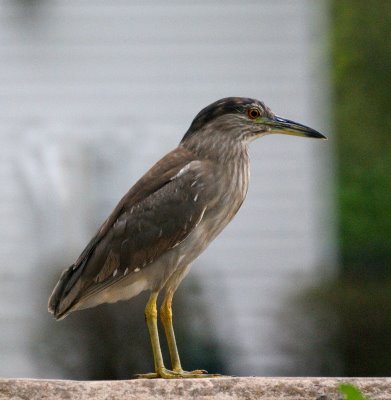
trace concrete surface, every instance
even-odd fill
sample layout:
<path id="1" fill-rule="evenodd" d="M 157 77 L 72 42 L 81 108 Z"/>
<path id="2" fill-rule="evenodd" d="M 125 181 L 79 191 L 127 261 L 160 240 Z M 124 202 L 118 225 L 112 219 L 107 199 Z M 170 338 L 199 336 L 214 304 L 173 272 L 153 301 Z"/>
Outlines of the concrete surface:
<path id="1" fill-rule="evenodd" d="M 337 389 L 340 383 L 351 383 L 359 387 L 369 400 L 391 400 L 391 378 L 272 378 L 250 377 L 226 377 L 219 378 L 176 380 L 154 380 L 96 381 L 41 380 L 27 379 L 0 379 L 0 400 L 44 400 L 48 399 L 109 400 L 119 399 L 124 400 L 171 399 L 232 400 L 249 400 L 253 399 L 262 400 L 296 400 L 300 399 L 327 400 L 343 400 Z"/>

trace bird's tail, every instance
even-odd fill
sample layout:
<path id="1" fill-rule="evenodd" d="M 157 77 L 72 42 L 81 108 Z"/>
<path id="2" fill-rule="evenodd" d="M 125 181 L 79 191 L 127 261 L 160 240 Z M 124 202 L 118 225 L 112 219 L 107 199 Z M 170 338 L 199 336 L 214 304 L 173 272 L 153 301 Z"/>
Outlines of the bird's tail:
<path id="1" fill-rule="evenodd" d="M 71 278 L 74 273 L 74 263 L 62 273 L 59 280 L 54 289 L 49 299 L 48 304 L 48 311 L 53 314 L 54 318 L 58 320 L 65 318 L 68 314 L 74 302 L 67 298 L 67 287 L 69 286 L 69 282 Z"/>

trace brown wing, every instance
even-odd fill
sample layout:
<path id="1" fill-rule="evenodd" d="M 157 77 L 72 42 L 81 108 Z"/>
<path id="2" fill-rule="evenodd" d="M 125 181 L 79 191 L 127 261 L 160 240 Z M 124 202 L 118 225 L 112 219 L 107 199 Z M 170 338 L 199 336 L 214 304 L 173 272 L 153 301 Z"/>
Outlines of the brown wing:
<path id="1" fill-rule="evenodd" d="M 63 316 L 74 305 L 84 298 L 102 290 L 151 263 L 168 250 L 183 241 L 199 222 L 205 209 L 203 191 L 208 174 L 207 162 L 196 161 L 191 153 L 179 147 L 161 160 L 130 189 L 90 242 L 75 264 L 63 273 L 49 301 L 49 309 L 57 317 Z"/>

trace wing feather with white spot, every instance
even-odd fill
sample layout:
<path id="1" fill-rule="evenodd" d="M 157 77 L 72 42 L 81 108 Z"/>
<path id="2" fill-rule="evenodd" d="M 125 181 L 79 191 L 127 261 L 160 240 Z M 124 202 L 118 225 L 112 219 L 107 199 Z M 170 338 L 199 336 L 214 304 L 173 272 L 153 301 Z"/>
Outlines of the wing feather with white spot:
<path id="1" fill-rule="evenodd" d="M 122 199 L 111 215 L 98 231 L 97 235 L 92 239 L 75 264 L 64 272 L 49 301 L 49 310 L 54 313 L 55 317 L 60 318 L 70 312 L 74 305 L 118 282 L 131 274 L 135 274 L 156 260 L 162 255 L 182 242 L 200 222 L 207 206 L 205 193 L 211 179 L 209 162 L 195 160 L 193 155 L 183 148 L 179 147 L 162 159 L 145 174 Z"/>

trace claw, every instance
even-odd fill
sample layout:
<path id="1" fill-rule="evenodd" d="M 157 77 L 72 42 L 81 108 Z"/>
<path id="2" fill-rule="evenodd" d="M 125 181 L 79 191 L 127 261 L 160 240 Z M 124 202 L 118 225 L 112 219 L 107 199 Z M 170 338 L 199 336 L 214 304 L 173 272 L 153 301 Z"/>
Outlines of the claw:
<path id="1" fill-rule="evenodd" d="M 181 371 L 179 372 L 188 373 L 200 375 L 203 375 L 208 374 L 208 371 L 201 369 L 197 370 L 189 371 Z"/>

